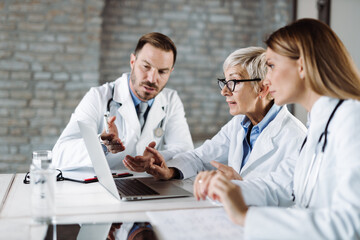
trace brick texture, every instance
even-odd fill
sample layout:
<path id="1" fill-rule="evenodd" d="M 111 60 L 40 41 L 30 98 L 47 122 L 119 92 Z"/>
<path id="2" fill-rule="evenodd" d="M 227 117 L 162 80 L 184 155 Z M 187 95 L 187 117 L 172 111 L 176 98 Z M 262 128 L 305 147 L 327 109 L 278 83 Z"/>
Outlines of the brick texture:
<path id="1" fill-rule="evenodd" d="M 184 104 L 193 139 L 197 145 L 214 135 L 231 117 L 228 112 L 228 108 L 216 84 L 216 77 L 222 76 L 222 64 L 227 55 L 238 48 L 250 46 L 264 46 L 263 41 L 270 32 L 292 21 L 292 0 L 157 0 L 150 1 L 130 0 L 4 0 L 0 4 L 0 173 L 9 172 L 24 172 L 28 170 L 31 160 L 31 151 L 38 149 L 51 149 L 67 123 L 73 110 L 89 88 L 117 79 L 122 72 L 130 72 L 129 57 L 139 37 L 148 32 L 156 31 L 164 33 L 173 39 L 178 49 L 178 56 L 174 71 L 167 86 L 177 90 Z"/>
<path id="2" fill-rule="evenodd" d="M 75 107 L 89 87 L 99 85 L 99 77 L 102 13 L 105 2 L 101 0 L 4 0 L 0 6 L 0 131 L 0 172 L 23 172 L 28 171 L 31 160 L 31 151 L 38 149 L 51 149 L 67 123 Z"/>

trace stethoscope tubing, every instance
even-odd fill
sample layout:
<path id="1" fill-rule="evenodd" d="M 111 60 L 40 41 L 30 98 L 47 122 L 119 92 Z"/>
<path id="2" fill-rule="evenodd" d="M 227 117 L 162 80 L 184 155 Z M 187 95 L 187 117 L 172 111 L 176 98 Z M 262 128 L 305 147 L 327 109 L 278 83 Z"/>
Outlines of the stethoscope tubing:
<path id="1" fill-rule="evenodd" d="M 300 200 L 300 204 L 304 202 L 305 191 L 306 191 L 309 182 L 310 176 L 318 156 L 320 154 L 320 157 L 318 162 L 318 166 L 316 170 L 315 177 L 311 191 L 308 199 L 306 204 L 303 205 L 307 208 L 308 208 L 314 191 L 315 185 L 317 181 L 319 175 L 320 169 L 321 164 L 323 160 L 323 156 L 326 148 L 327 143 L 328 129 L 329 125 L 335 114 L 335 113 L 340 106 L 344 101 L 343 99 L 340 99 L 331 114 L 326 125 L 324 132 L 320 135 L 319 139 L 315 148 L 315 152 L 311 160 L 309 168 L 307 172 L 302 190 L 302 195 Z M 321 152 L 319 153 L 319 146 L 323 138 L 324 136 L 324 142 L 321 148 Z M 301 146 L 300 153 L 303 148 L 307 140 L 307 136 Z"/>
<path id="2" fill-rule="evenodd" d="M 161 120 L 159 127 L 157 127 L 154 131 L 154 135 L 157 137 L 162 137 L 162 136 L 164 133 L 163 127 L 164 119 Z M 108 100 L 107 105 L 107 109 L 106 113 L 110 115 L 111 103 L 113 100 L 115 86 L 113 86 L 112 89 L 112 94 L 110 99 Z M 120 105 L 119 107 L 123 106 L 122 105 L 121 103 L 116 103 Z M 125 127 L 123 122 L 123 130 L 125 130 Z M 122 138 L 125 139 L 125 135 L 124 133 Z M 164 108 L 163 110 L 165 111 Z"/>

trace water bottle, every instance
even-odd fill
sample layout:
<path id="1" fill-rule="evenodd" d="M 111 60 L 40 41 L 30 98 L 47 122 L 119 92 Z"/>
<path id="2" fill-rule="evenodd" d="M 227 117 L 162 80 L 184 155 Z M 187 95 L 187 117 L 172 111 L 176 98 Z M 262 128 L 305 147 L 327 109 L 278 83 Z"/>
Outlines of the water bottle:
<path id="1" fill-rule="evenodd" d="M 31 196 L 31 213 L 32 217 L 35 222 L 46 223 L 51 223 L 55 215 L 55 193 L 56 175 L 56 171 L 52 165 L 52 152 L 49 150 L 41 150 L 39 151 L 34 151 L 32 157 L 32 163 L 30 167 L 30 174 Z"/>

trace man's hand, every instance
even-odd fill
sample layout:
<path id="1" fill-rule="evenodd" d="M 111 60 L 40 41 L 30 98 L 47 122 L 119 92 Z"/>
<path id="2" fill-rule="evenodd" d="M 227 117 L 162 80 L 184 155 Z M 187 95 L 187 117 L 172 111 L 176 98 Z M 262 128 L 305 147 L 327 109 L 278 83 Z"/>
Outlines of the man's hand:
<path id="1" fill-rule="evenodd" d="M 156 144 L 155 142 L 151 142 L 148 146 L 144 151 L 143 156 L 137 156 L 133 157 L 129 155 L 127 155 L 123 161 L 124 164 L 129 170 L 137 172 L 142 172 L 146 171 L 149 167 L 150 166 L 151 158 L 154 158 L 154 155 L 147 149 L 153 149 L 157 152 L 154 148 Z M 161 162 L 156 162 L 155 160 L 154 164 L 161 164 Z"/>
<path id="2" fill-rule="evenodd" d="M 156 149 L 147 147 L 146 150 L 150 152 L 153 156 L 150 161 L 150 164 L 146 170 L 147 173 L 152 175 L 157 179 L 168 180 L 174 178 L 175 174 L 175 169 L 173 168 L 168 168 L 165 161 L 163 157 Z"/>
<path id="3" fill-rule="evenodd" d="M 210 161 L 211 165 L 218 169 L 216 170 L 219 171 L 223 173 L 229 180 L 243 180 L 241 176 L 231 167 L 217 162 L 215 161 Z"/>
<path id="4" fill-rule="evenodd" d="M 113 223 L 110 228 L 110 230 L 108 234 L 108 236 L 106 240 L 115 240 L 116 238 L 116 232 L 121 228 L 122 224 L 123 223 Z"/>
<path id="5" fill-rule="evenodd" d="M 125 147 L 121 141 L 118 136 L 118 131 L 116 126 L 114 122 L 116 118 L 116 116 L 111 116 L 108 123 L 109 129 L 109 133 L 106 133 L 105 130 L 101 133 L 100 137 L 103 142 L 103 144 L 107 147 L 108 151 L 114 154 L 125 150 Z"/>

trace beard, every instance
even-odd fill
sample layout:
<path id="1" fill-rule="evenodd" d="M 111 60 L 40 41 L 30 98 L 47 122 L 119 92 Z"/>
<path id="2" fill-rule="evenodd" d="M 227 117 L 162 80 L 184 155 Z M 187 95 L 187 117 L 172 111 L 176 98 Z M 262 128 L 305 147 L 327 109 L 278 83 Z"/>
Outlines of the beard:
<path id="1" fill-rule="evenodd" d="M 133 89 L 137 96 L 143 100 L 147 101 L 152 99 L 154 98 L 162 91 L 166 84 L 163 87 L 159 88 L 159 86 L 157 84 L 149 82 L 150 81 L 144 81 L 140 82 L 140 80 L 137 80 L 137 79 L 134 72 L 132 71 L 130 76 L 130 80 L 134 89 Z M 145 91 L 141 91 L 141 90 L 143 86 L 150 87 L 148 88 L 152 88 L 156 91 L 154 93 L 150 93 Z"/>

